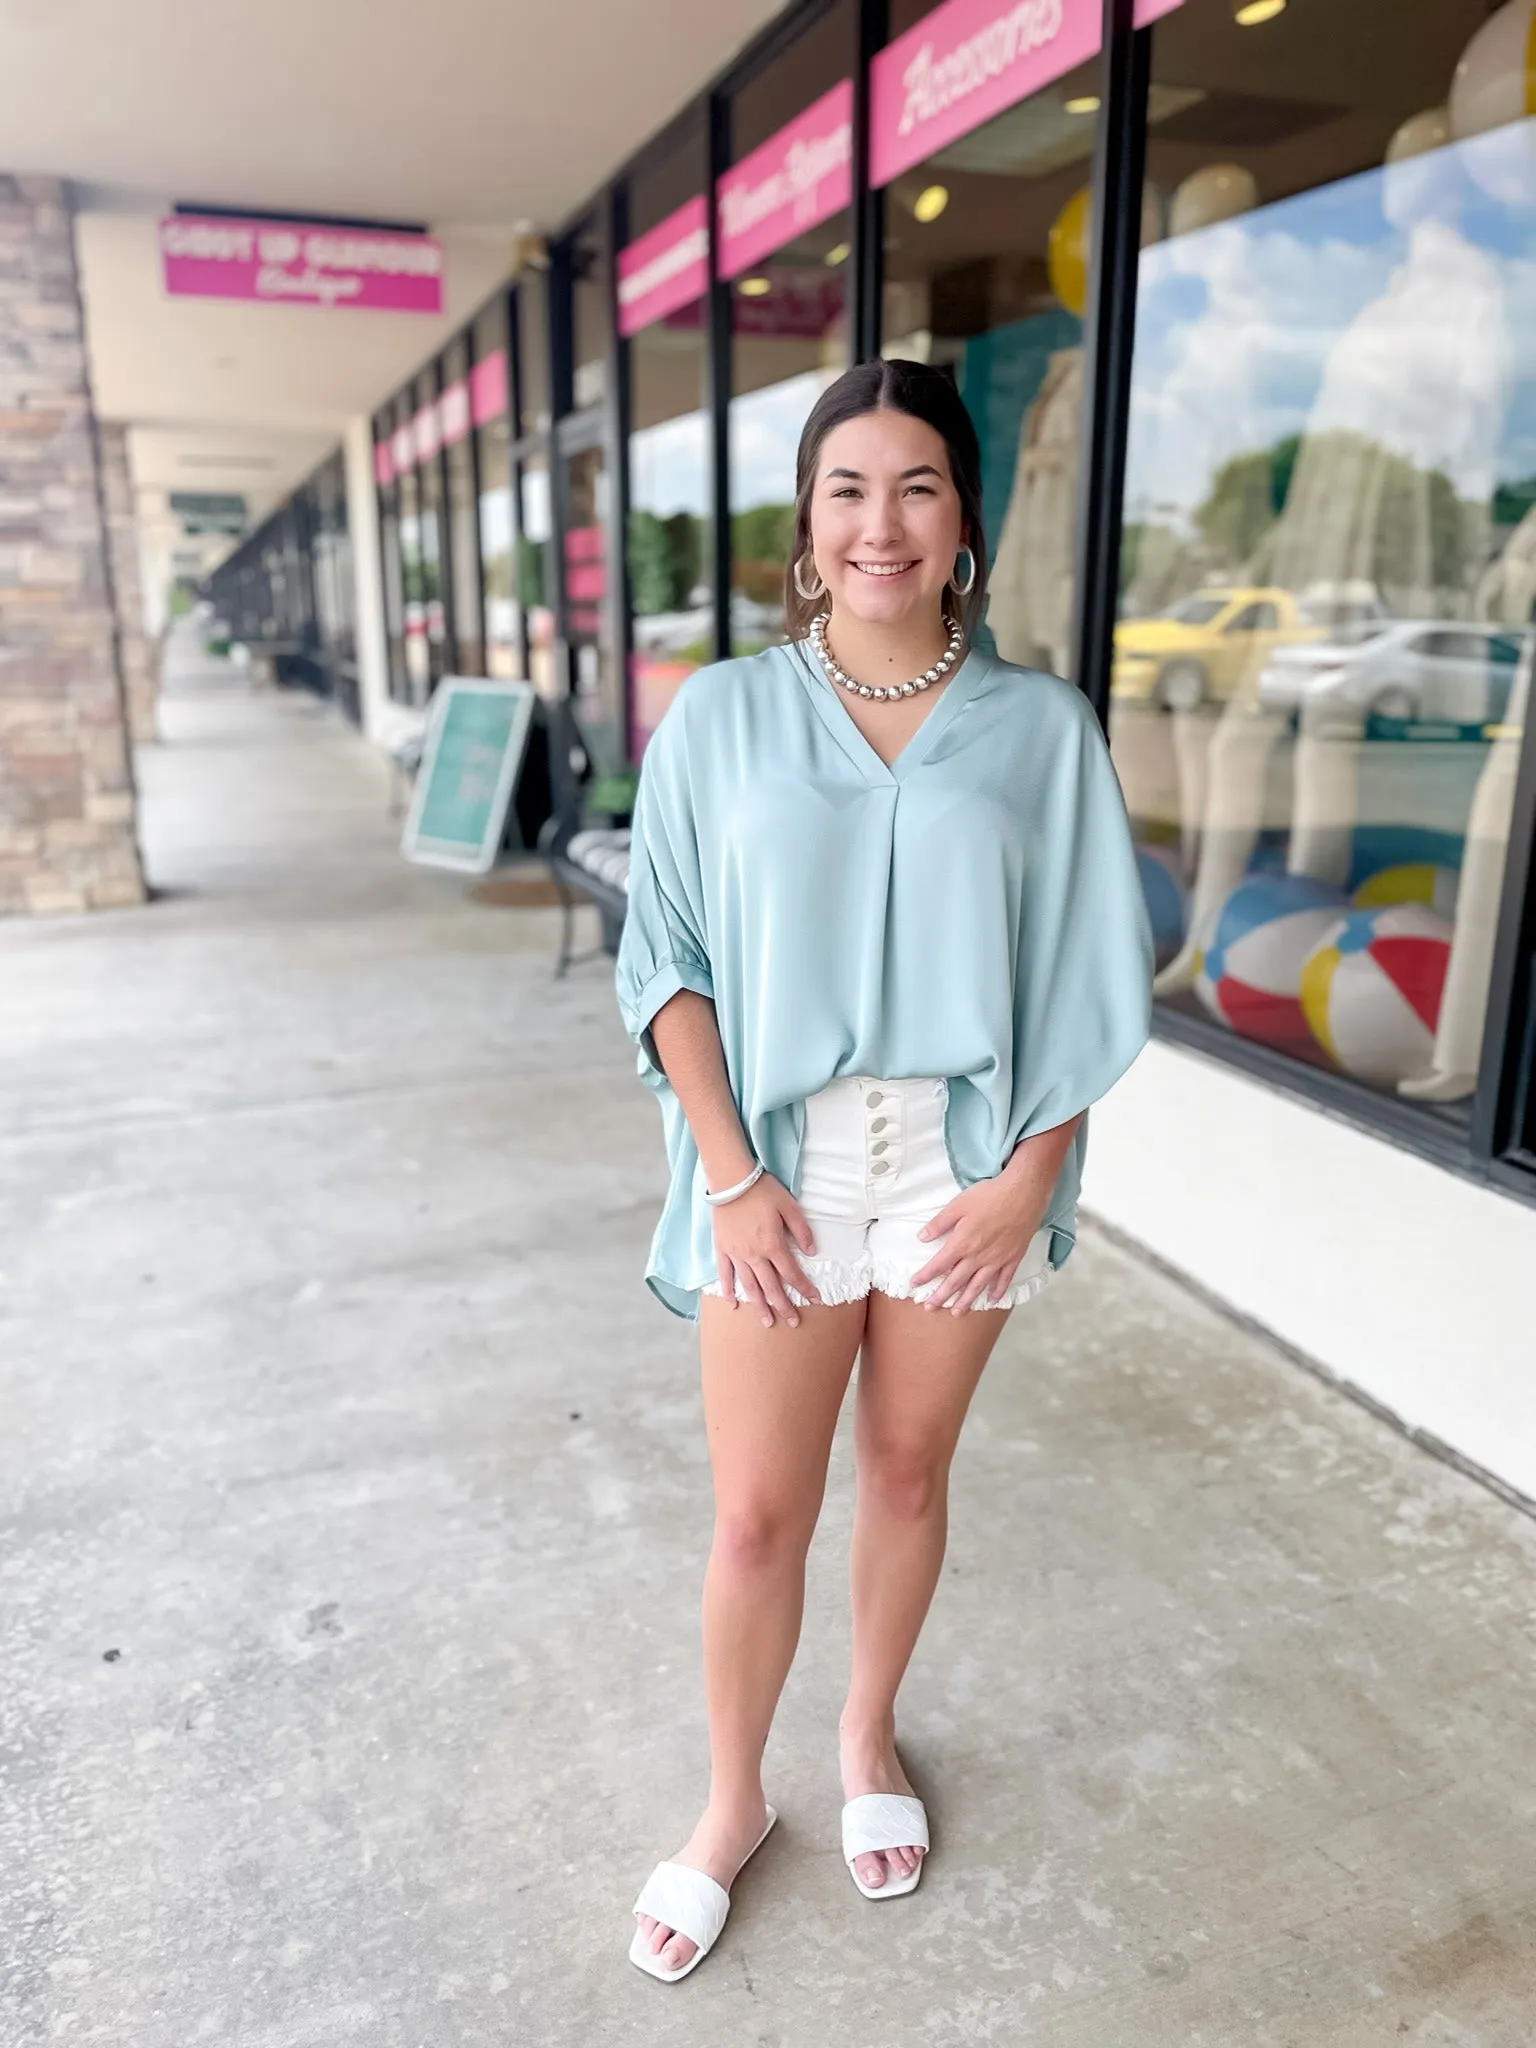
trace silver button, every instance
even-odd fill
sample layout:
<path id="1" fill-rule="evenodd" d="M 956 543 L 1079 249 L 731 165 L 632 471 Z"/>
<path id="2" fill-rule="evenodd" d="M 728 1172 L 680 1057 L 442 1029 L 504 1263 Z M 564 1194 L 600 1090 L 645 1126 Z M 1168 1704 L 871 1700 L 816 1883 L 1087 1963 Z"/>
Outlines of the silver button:
<path id="1" fill-rule="evenodd" d="M 885 1129 L 887 1125 L 888 1119 L 882 1116 L 874 1119 L 870 1127 L 873 1132 L 879 1132 Z"/>
<path id="2" fill-rule="evenodd" d="M 871 1172 L 877 1174 L 881 1174 L 890 1170 L 889 1162 L 882 1159 L 874 1161 L 871 1167 Z"/>
<path id="3" fill-rule="evenodd" d="M 879 1105 L 884 1098 L 882 1092 L 878 1090 L 874 1090 L 868 1095 L 867 1100 L 868 1106 L 875 1107 Z"/>

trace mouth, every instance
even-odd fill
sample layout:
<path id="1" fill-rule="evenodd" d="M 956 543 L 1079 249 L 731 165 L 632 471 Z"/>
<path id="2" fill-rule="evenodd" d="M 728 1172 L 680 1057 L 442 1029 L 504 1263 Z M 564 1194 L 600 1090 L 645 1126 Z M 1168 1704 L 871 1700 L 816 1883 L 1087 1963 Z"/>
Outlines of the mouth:
<path id="1" fill-rule="evenodd" d="M 887 580 L 905 575 L 918 566 L 918 561 L 914 559 L 902 562 L 889 563 L 879 562 L 851 562 L 850 566 L 863 575 Z"/>

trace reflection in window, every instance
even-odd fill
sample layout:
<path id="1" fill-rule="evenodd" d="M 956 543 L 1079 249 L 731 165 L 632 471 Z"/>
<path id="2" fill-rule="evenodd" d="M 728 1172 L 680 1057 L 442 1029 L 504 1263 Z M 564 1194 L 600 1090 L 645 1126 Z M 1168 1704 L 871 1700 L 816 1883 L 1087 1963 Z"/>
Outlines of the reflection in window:
<path id="1" fill-rule="evenodd" d="M 707 577 L 708 513 L 710 484 L 708 419 L 702 405 L 705 370 L 703 303 L 697 301 L 633 336 L 629 349 L 634 429 L 629 440 L 630 497 L 628 556 L 633 619 L 631 759 L 637 760 L 685 675 L 713 657 L 713 611 Z"/>
<path id="2" fill-rule="evenodd" d="M 1285 14 L 1266 30 L 1266 102 L 1253 101 L 1247 42 L 1224 0 L 1192 0 L 1155 30 L 1154 79 L 1198 95 L 1198 111 L 1151 131 L 1147 174 L 1168 235 L 1142 255 L 1111 739 L 1133 820 L 1159 950 L 1161 999 L 1298 1060 L 1423 1103 L 1466 1104 L 1476 1080 L 1520 736 L 1528 705 L 1536 579 L 1536 299 L 1529 249 L 1536 190 L 1536 123 L 1476 133 L 1490 99 L 1480 74 L 1503 59 L 1476 0 L 1359 0 L 1351 8 Z M 1370 61 L 1389 41 L 1401 64 Z"/>
<path id="3" fill-rule="evenodd" d="M 983 521 L 989 552 L 988 627 L 1002 656 L 1064 675 L 1070 666 L 1078 462 L 1083 386 L 1082 316 L 1087 286 L 1090 181 L 1097 124 L 1096 61 L 1052 82 L 893 179 L 886 189 L 886 269 L 881 352 L 949 367 L 976 427 L 982 451 Z M 915 31 L 929 7 L 896 0 L 892 32 Z M 1165 109 L 1154 99 L 1153 122 Z"/>
<path id="4" fill-rule="evenodd" d="M 478 511 L 483 589 L 487 674 L 498 680 L 522 675 L 521 614 L 515 569 L 512 475 L 507 416 L 505 412 L 477 429 L 480 494 Z"/>
<path id="5" fill-rule="evenodd" d="M 518 566 L 517 597 L 527 617 L 529 648 L 529 678 L 541 694 L 551 698 L 560 694 L 556 675 L 553 564 L 551 558 L 553 534 L 549 470 L 543 455 L 532 455 L 523 462 L 520 494 L 521 526 L 517 541 Z"/>

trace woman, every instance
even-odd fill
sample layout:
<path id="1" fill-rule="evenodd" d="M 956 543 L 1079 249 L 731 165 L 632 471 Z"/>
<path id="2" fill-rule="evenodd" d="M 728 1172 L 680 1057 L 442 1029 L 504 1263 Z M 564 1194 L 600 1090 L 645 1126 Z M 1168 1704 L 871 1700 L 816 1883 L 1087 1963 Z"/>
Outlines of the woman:
<path id="1" fill-rule="evenodd" d="M 760 1779 L 763 1749 L 800 1632 L 806 1556 L 823 1495 L 832 1437 L 856 1354 L 857 1505 L 851 1555 L 853 1675 L 840 1720 L 844 1853 L 863 1896 L 887 1900 L 919 1882 L 929 1828 L 895 1750 L 895 1697 L 933 1596 L 945 1548 L 947 1475 L 970 1398 L 1011 1308 L 1035 1294 L 1071 1252 L 1087 1109 L 1129 1065 L 1148 1034 L 1152 950 L 1124 808 L 1093 711 L 1071 686 L 966 646 L 985 598 L 979 445 L 953 383 L 927 365 L 883 360 L 858 366 L 822 394 L 799 445 L 794 549 L 786 580 L 790 643 L 693 673 L 684 683 L 645 752 L 633 821 L 629 899 L 615 982 L 642 1079 L 659 1095 L 672 1179 L 645 1276 L 662 1303 L 700 1325 L 702 1381 L 716 1508 L 702 1613 L 712 1772 L 708 1807 L 692 1835 L 641 1890 L 631 1959 L 670 1982 L 702 1960 L 724 1924 L 732 1879 L 774 1822 Z"/>

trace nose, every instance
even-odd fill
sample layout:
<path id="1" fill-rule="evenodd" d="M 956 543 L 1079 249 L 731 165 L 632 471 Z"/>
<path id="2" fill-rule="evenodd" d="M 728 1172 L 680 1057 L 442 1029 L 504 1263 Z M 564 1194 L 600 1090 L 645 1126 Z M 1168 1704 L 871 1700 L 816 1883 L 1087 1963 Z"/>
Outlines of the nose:
<path id="1" fill-rule="evenodd" d="M 894 551 L 898 549 L 904 536 L 904 528 L 899 501 L 872 492 L 866 502 L 866 516 L 863 524 L 862 541 L 868 548 Z"/>

